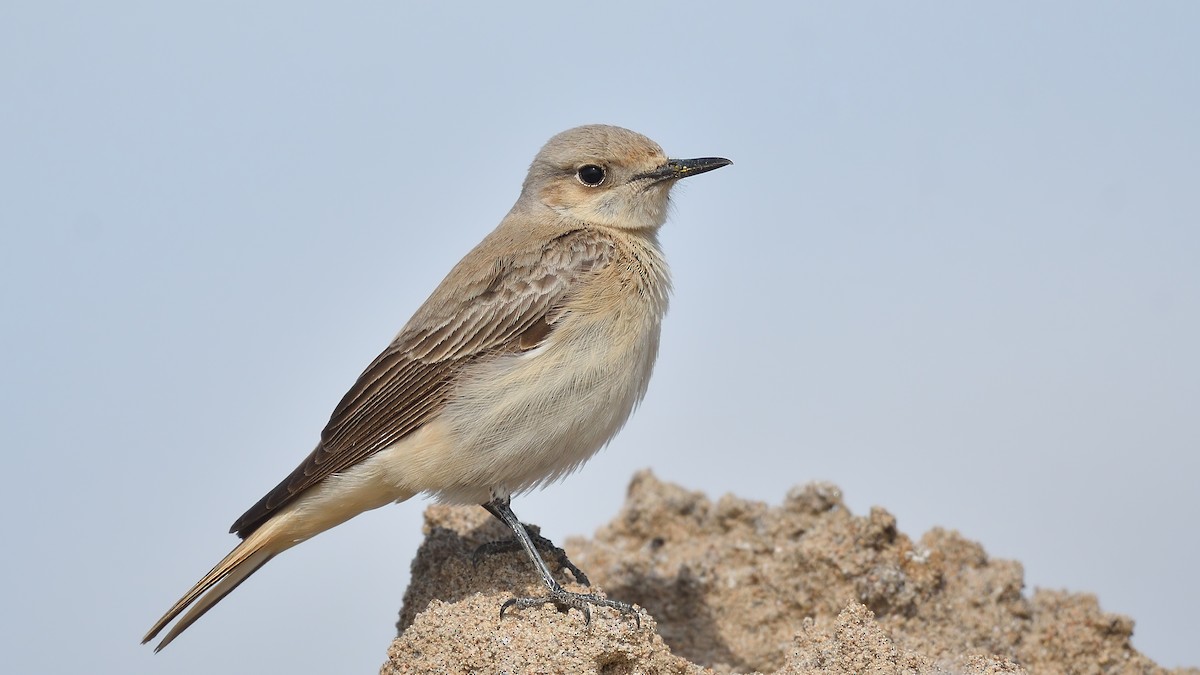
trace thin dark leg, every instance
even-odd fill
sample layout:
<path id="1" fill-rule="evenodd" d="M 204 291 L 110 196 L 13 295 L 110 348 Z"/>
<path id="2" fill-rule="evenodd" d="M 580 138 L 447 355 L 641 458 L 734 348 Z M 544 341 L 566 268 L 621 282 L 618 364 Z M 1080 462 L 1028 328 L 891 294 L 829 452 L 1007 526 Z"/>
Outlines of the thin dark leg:
<path id="1" fill-rule="evenodd" d="M 572 607 L 578 609 L 583 613 L 586 623 L 590 623 L 590 605 L 610 607 L 624 614 L 632 614 L 640 629 L 640 614 L 629 604 L 604 598 L 591 594 L 579 594 L 566 591 L 554 578 L 525 527 L 510 508 L 509 499 L 496 498 L 482 506 L 510 528 L 542 578 L 549 590 L 548 596 L 533 598 L 512 598 L 501 605 L 500 616 L 502 620 L 506 610 L 513 606 L 520 609 L 553 603 L 562 611 Z"/>
<path id="2" fill-rule="evenodd" d="M 553 557 L 560 569 L 565 569 L 571 572 L 577 582 L 585 586 L 590 586 L 590 581 L 584 572 L 572 563 L 563 548 L 557 546 L 550 540 L 542 535 L 536 526 L 523 525 L 536 549 Z M 473 561 L 477 564 L 484 556 L 489 555 L 524 550 L 522 544 L 517 538 L 485 543 L 478 547 L 473 554 Z M 481 505 L 490 513 L 499 520 L 507 525 L 508 523 L 500 512 L 490 503 Z"/>

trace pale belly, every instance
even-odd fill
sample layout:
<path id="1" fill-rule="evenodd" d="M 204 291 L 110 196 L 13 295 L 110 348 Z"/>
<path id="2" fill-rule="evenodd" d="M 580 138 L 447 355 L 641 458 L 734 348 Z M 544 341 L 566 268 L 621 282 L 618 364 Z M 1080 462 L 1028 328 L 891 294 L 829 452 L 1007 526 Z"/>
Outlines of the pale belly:
<path id="1" fill-rule="evenodd" d="M 561 477 L 581 465 L 613 437 L 645 394 L 659 345 L 659 318 L 650 316 L 637 322 L 570 320 L 534 351 L 497 358 L 465 374 L 440 418 L 446 430 L 446 468 L 436 487 L 427 490 L 445 501 L 476 503 L 521 492 Z"/>

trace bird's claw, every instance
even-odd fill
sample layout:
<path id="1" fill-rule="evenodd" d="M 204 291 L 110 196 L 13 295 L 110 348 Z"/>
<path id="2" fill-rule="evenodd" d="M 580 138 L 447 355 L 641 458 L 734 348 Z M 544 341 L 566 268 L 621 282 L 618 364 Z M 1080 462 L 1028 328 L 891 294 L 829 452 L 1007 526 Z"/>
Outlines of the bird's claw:
<path id="1" fill-rule="evenodd" d="M 573 608 L 577 609 L 583 614 L 585 625 L 590 625 L 591 615 L 590 606 L 602 606 L 617 610 L 620 614 L 633 616 L 636 626 L 640 631 L 640 611 L 630 604 L 601 597 L 594 594 L 583 594 L 570 592 L 561 588 L 551 589 L 550 594 L 542 597 L 532 597 L 512 598 L 503 603 L 500 609 L 500 619 L 503 620 L 506 611 L 511 608 L 522 609 L 539 606 L 546 604 L 554 604 L 559 611 L 564 613 Z"/>

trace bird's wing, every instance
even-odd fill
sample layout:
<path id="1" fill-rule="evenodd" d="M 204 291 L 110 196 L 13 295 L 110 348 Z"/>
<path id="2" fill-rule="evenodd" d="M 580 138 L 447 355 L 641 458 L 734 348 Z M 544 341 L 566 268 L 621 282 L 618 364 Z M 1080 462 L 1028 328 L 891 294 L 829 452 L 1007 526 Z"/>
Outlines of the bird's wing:
<path id="1" fill-rule="evenodd" d="M 522 254 L 496 258 L 492 266 L 466 279 L 455 269 L 389 346 L 367 367 L 333 412 L 316 448 L 293 472 L 237 520 L 230 530 L 245 538 L 283 506 L 330 475 L 349 468 L 412 433 L 438 414 L 450 395 L 456 373 L 468 362 L 501 354 L 529 350 L 541 343 L 561 320 L 564 301 L 582 278 L 604 266 L 613 257 L 611 240 L 591 230 L 573 230 Z M 444 291 L 448 284 L 461 291 L 455 296 Z"/>

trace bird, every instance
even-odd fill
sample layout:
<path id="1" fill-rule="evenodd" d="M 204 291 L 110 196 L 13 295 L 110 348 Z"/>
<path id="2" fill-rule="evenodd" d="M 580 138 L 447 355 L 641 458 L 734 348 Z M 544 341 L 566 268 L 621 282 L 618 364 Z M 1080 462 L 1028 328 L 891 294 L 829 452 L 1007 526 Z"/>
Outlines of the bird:
<path id="1" fill-rule="evenodd" d="M 510 498 L 558 480 L 579 467 L 612 439 L 645 395 L 659 349 L 661 327 L 671 291 L 669 271 L 657 237 L 668 215 L 670 190 L 680 180 L 732 164 L 725 158 L 670 159 L 656 142 L 634 131 L 610 125 L 585 125 L 554 135 L 534 157 L 515 204 L 495 229 L 457 263 L 386 348 L 371 362 L 336 406 L 314 450 L 292 472 L 237 519 L 230 530 L 242 540 L 149 628 L 141 643 L 150 642 L 177 619 L 154 650 L 162 650 L 231 591 L 278 554 L 361 513 L 422 494 L 447 503 L 478 504 L 506 524 L 547 587 L 547 596 L 509 599 L 499 611 L 551 603 L 564 611 L 577 607 L 590 622 L 589 606 L 603 606 L 630 614 L 632 605 L 591 594 L 567 592 L 554 578 L 539 552 L 550 550 L 586 586 L 586 579 L 552 543 L 515 516 Z"/>

